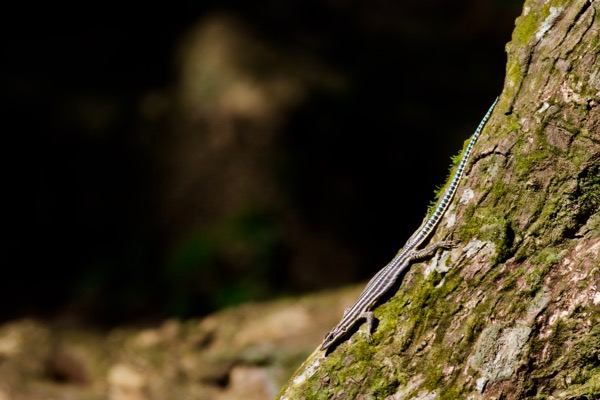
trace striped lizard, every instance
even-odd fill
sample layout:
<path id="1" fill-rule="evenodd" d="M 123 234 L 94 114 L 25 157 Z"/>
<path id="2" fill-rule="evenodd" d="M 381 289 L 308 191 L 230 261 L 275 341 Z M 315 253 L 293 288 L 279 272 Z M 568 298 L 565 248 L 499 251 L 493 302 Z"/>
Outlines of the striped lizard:
<path id="1" fill-rule="evenodd" d="M 498 100 L 497 97 L 485 115 L 470 140 L 448 188 L 430 218 L 424 222 L 408 240 L 401 251 L 367 283 L 366 287 L 353 305 L 345 311 L 340 322 L 326 335 L 320 349 L 325 351 L 347 334 L 349 330 L 361 320 L 366 318 L 367 326 L 367 340 L 371 343 L 371 335 L 373 328 L 374 316 L 371 310 L 377 302 L 395 283 L 397 279 L 413 262 L 421 260 L 433 254 L 439 249 L 450 249 L 457 244 L 453 241 L 443 241 L 433 244 L 422 249 L 418 249 L 432 232 L 441 219 L 455 193 L 474 145 L 493 110 Z"/>

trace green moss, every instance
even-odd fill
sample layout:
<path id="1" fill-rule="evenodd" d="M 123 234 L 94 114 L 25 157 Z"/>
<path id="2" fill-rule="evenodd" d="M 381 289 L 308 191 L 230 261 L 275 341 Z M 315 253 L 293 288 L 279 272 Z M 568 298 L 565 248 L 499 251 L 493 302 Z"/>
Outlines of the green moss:
<path id="1" fill-rule="evenodd" d="M 509 115 L 505 115 L 503 118 L 503 122 L 501 128 L 503 131 L 510 132 L 517 132 L 521 130 L 521 123 L 520 119 L 521 117 L 515 112 L 514 112 Z M 520 69 L 518 73 L 520 74 Z"/>
<path id="2" fill-rule="evenodd" d="M 578 196 L 576 200 L 582 214 L 588 215 L 600 208 L 600 162 L 592 164 L 583 171 L 578 180 Z"/>
<path id="3" fill-rule="evenodd" d="M 459 240 L 466 243 L 473 238 L 478 236 L 479 231 L 481 230 L 482 224 L 482 219 L 478 216 L 476 219 L 475 216 L 476 210 L 479 214 L 483 208 L 479 208 L 474 205 L 469 205 L 465 208 L 462 220 L 463 223 L 455 234 L 459 237 Z"/>
<path id="4" fill-rule="evenodd" d="M 483 241 L 493 241 L 496 247 L 497 254 L 494 260 L 494 264 L 501 262 L 509 257 L 513 252 L 514 233 L 511 223 L 501 216 L 499 212 L 493 208 L 472 206 L 467 208 L 463 218 L 464 224 L 460 226 L 456 234 L 462 242 L 468 242 L 475 237 Z"/>
<path id="5" fill-rule="evenodd" d="M 313 376 L 312 380 L 315 387 L 307 394 L 308 398 L 329 398 L 320 388 L 321 387 L 320 380 L 327 379 L 331 381 L 328 385 L 330 390 L 335 390 L 340 387 L 346 387 L 348 397 L 355 396 L 358 390 L 357 385 L 347 385 L 348 380 L 359 380 L 361 376 L 364 377 L 367 371 L 372 364 L 373 348 L 360 338 L 354 340 L 350 347 L 347 342 L 341 344 L 337 350 L 324 359 L 320 368 L 324 373 L 321 377 Z"/>
<path id="6" fill-rule="evenodd" d="M 400 299 L 399 296 L 393 296 L 390 300 L 380 307 L 377 308 L 374 312 L 375 316 L 379 322 L 376 331 L 373 335 L 373 339 L 376 344 L 384 342 L 388 335 L 396 331 L 398 318 L 396 317 L 397 313 L 397 310 L 403 310 L 405 302 L 405 299 Z"/>
<path id="7" fill-rule="evenodd" d="M 459 364 L 465 356 L 461 345 L 451 348 L 442 344 L 440 339 L 437 343 L 434 339 L 434 344 L 423 361 L 428 366 L 422 369 L 425 376 L 425 381 L 423 386 L 431 391 L 438 389 L 442 383 L 446 390 L 452 386 L 447 382 L 443 383 L 444 379 L 443 366 L 453 359 Z M 449 325 L 449 321 L 445 324 Z M 440 337 L 443 334 L 439 333 Z"/>
<path id="8" fill-rule="evenodd" d="M 408 320 L 404 321 L 400 329 L 405 333 L 395 350 L 404 353 L 420 352 L 414 347 L 426 342 L 427 346 L 431 346 L 429 350 L 425 352 L 425 358 L 419 360 L 424 376 L 424 387 L 430 390 L 436 390 L 443 378 L 442 367 L 445 361 L 454 357 L 463 358 L 469 352 L 464 347 L 458 348 L 449 348 L 442 343 L 443 338 L 452 321 L 452 317 L 456 312 L 460 305 L 443 300 L 460 287 L 462 279 L 458 271 L 453 271 L 446 275 L 444 285 L 438 286 L 439 280 L 436 274 L 430 274 L 428 279 L 423 280 L 421 273 L 415 276 L 414 285 L 407 289 L 406 296 L 413 300 L 408 304 L 403 300 L 396 301 L 394 306 L 385 310 L 398 315 L 398 309 L 403 310 L 404 315 L 410 316 Z M 433 338 L 429 337 L 429 333 L 435 329 L 436 334 Z M 398 308 L 401 304 L 403 308 Z"/>
<path id="9" fill-rule="evenodd" d="M 538 252 L 531 255 L 530 260 L 531 264 L 540 265 L 543 267 L 544 273 L 547 272 L 548 268 L 556 264 L 560 261 L 561 255 L 560 257 L 561 250 L 556 247 L 545 247 Z"/>
<path id="10" fill-rule="evenodd" d="M 508 93 L 506 94 L 509 96 L 513 96 L 515 92 L 520 85 L 518 84 L 521 82 L 522 78 L 521 68 L 518 62 L 518 57 L 509 57 L 506 70 L 506 79 L 505 87 Z"/>
<path id="11" fill-rule="evenodd" d="M 423 387 L 431 391 L 432 391 L 440 387 L 440 383 L 443 379 L 442 364 L 438 364 L 428 359 L 430 366 L 429 368 L 424 369 L 425 375 L 425 382 L 423 383 Z M 444 358 L 440 356 L 433 358 L 436 360 L 442 358 Z"/>
<path id="12" fill-rule="evenodd" d="M 511 44 L 518 46 L 523 46 L 527 45 L 533 36 L 535 32 L 539 29 L 540 21 L 540 16 L 534 12 L 529 12 L 528 14 L 519 16 L 515 22 L 515 28 L 513 32 L 512 37 Z"/>
<path id="13" fill-rule="evenodd" d="M 549 154 L 547 146 L 536 143 L 536 147 L 532 146 L 532 149 L 527 152 L 522 152 L 520 156 L 515 157 L 515 163 L 514 170 L 519 178 L 522 180 L 527 180 L 531 175 L 531 170 L 536 170 L 538 166 L 548 158 Z"/>
<path id="14" fill-rule="evenodd" d="M 444 194 L 448 187 L 464 155 L 466 149 L 471 138 L 464 140 L 463 147 L 459 153 L 451 157 L 451 167 L 449 168 L 449 172 L 444 184 L 435 188 L 434 192 L 434 199 L 429 203 L 427 211 L 427 219 L 431 216 L 435 210 L 440 199 Z"/>
<path id="15" fill-rule="evenodd" d="M 544 261 L 544 265 L 547 267 L 557 264 L 560 259 L 560 255 L 557 253 L 553 252 L 549 252 L 545 254 Z"/>
<path id="16" fill-rule="evenodd" d="M 466 243 L 470 241 L 474 238 L 484 241 L 490 241 L 494 243 L 496 250 L 496 254 L 492 261 L 494 265 L 503 262 L 514 254 L 516 249 L 515 242 L 516 233 L 512 222 L 508 219 L 509 215 L 506 211 L 500 210 L 494 205 L 485 206 L 479 205 L 469 205 L 465 210 L 464 214 L 461 220 L 462 224 L 458 228 L 455 234 L 461 241 Z M 500 181 L 495 181 L 490 189 L 490 196 L 493 198 L 504 199 L 511 198 L 510 193 L 515 192 Z"/>
<path id="17" fill-rule="evenodd" d="M 555 0 L 544 4 L 543 3 L 542 9 L 537 13 L 533 10 L 537 7 L 531 7 L 531 11 L 524 15 L 519 16 L 516 21 L 512 37 L 512 41 L 517 45 L 523 46 L 529 44 L 532 39 L 539 30 L 546 19 L 550 14 L 550 8 L 562 8 L 567 2 L 567 0 Z M 528 8 L 529 6 L 527 1 L 523 8 Z"/>
<path id="18" fill-rule="evenodd" d="M 585 140 L 579 140 L 581 136 L 585 137 L 589 137 L 591 135 L 587 129 L 582 129 L 579 136 L 575 137 L 574 141 L 570 148 L 569 159 L 578 170 L 581 166 L 589 161 L 589 146 Z"/>
<path id="19" fill-rule="evenodd" d="M 464 342 L 470 344 L 474 343 L 474 342 L 481 332 L 486 322 L 476 313 L 471 314 L 466 320 L 464 324 L 464 335 L 465 333 Z"/>
<path id="20" fill-rule="evenodd" d="M 504 262 L 514 254 L 514 248 L 515 232 L 510 222 L 506 220 L 502 220 L 501 222 L 493 232 L 492 239 L 496 246 L 496 255 L 493 260 L 494 265 Z"/>
<path id="21" fill-rule="evenodd" d="M 450 389 L 444 389 L 444 391 L 439 395 L 438 399 L 441 400 L 455 400 L 461 398 L 461 393 L 462 392 L 457 389 L 453 388 L 448 388 Z"/>
<path id="22" fill-rule="evenodd" d="M 574 359 L 576 360 L 580 367 L 582 367 L 589 371 L 592 370 L 596 370 L 600 369 L 600 325 L 594 325 L 589 334 L 585 336 L 583 340 L 577 344 L 575 346 L 573 350 L 575 355 Z"/>
<path id="23" fill-rule="evenodd" d="M 563 347 L 570 341 L 573 332 L 568 321 L 564 320 L 563 318 L 559 318 L 554 325 L 554 329 L 549 338 L 550 348 L 555 354 L 551 358 L 558 358 L 562 352 Z"/>
<path id="24" fill-rule="evenodd" d="M 382 399 L 392 395 L 396 392 L 398 387 L 400 386 L 400 382 L 396 379 L 391 379 L 391 382 L 388 377 L 383 375 L 380 368 L 375 374 L 372 378 L 372 384 L 370 387 L 370 391 L 376 399 Z"/>
<path id="25" fill-rule="evenodd" d="M 600 370 L 597 369 L 590 374 L 590 378 L 586 380 L 584 384 L 580 385 L 572 384 L 570 387 L 569 399 L 579 399 L 583 400 L 600 398 Z"/>
<path id="26" fill-rule="evenodd" d="M 543 279 L 549 271 L 549 266 L 538 266 L 533 268 L 526 273 L 526 282 L 528 294 L 532 296 L 536 294 L 540 290 L 542 289 L 543 285 Z"/>
<path id="27" fill-rule="evenodd" d="M 533 339 L 531 345 L 531 351 L 537 353 L 543 349 L 549 349 L 552 353 L 547 356 L 554 361 L 549 365 L 538 365 L 535 373 L 531 374 L 528 384 L 530 394 L 537 392 L 538 397 L 559 389 L 568 398 L 596 398 L 600 391 L 600 325 L 594 325 L 589 332 L 583 336 L 582 340 L 575 342 L 576 338 L 581 337 L 581 318 L 570 318 L 566 320 L 560 319 L 555 323 L 551 334 L 547 341 Z M 589 309 L 582 308 L 574 311 L 574 315 L 589 315 Z M 563 382 L 570 382 L 567 388 L 563 387 Z"/>

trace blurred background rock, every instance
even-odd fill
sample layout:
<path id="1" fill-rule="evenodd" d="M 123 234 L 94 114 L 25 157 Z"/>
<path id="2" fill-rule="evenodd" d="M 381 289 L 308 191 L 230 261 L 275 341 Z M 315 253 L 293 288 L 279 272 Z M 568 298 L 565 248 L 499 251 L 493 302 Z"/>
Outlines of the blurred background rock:
<path id="1" fill-rule="evenodd" d="M 436 186 L 443 183 L 450 162 L 501 88 L 505 65 L 505 47 L 522 3 L 505 0 L 444 2 L 436 0 L 402 2 L 264 1 L 254 2 L 230 1 L 183 2 L 131 8 L 103 3 L 64 8 L 12 6 L 4 11 L 1 72 L 3 128 L 3 237 L 0 252 L 0 320 L 29 316 L 66 320 L 101 327 L 157 321 L 167 317 L 200 316 L 229 305 L 312 291 L 366 279 L 386 263 L 419 225 Z"/>

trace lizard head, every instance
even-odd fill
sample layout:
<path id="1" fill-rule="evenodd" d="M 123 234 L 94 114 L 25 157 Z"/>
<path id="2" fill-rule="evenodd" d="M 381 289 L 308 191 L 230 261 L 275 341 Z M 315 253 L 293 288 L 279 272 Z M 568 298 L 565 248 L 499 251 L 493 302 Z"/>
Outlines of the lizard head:
<path id="1" fill-rule="evenodd" d="M 340 324 L 327 334 L 326 335 L 322 344 L 320 347 L 320 350 L 326 350 L 340 338 L 346 334 L 349 328 L 345 325 Z"/>

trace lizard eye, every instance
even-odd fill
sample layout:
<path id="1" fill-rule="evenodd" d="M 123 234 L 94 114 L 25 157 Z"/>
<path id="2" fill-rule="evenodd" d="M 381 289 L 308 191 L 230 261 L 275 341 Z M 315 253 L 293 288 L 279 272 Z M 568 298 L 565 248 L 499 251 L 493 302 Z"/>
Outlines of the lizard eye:
<path id="1" fill-rule="evenodd" d="M 348 328 L 346 327 L 340 327 L 337 331 L 338 336 L 343 335 L 347 332 Z"/>

